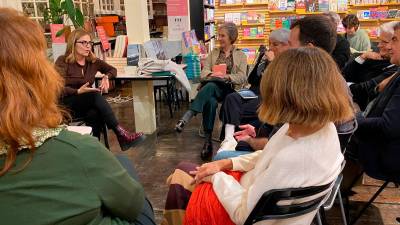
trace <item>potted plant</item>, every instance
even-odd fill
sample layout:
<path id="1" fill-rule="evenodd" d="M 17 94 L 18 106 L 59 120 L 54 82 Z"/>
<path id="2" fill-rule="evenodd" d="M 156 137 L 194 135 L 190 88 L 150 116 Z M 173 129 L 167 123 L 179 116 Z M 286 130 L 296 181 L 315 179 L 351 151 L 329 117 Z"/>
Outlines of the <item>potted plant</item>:
<path id="1" fill-rule="evenodd" d="M 84 25 L 84 17 L 82 13 L 79 9 L 74 6 L 73 0 L 49 0 L 49 7 L 45 9 L 44 15 L 44 19 L 47 24 L 63 24 L 64 20 L 70 20 L 75 28 L 82 28 Z M 65 32 L 70 31 L 70 26 L 66 25 L 63 29 L 59 30 L 56 35 L 58 37 L 65 33 Z"/>

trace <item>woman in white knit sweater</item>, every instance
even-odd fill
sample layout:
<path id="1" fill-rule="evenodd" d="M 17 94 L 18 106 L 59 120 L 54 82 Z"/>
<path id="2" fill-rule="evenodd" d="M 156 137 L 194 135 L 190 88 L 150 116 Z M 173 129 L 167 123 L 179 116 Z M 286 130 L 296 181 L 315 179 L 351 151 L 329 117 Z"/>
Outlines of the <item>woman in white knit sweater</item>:
<path id="1" fill-rule="evenodd" d="M 231 159 L 226 159 L 204 164 L 189 173 L 194 177 L 192 182 L 195 187 L 186 209 L 184 224 L 214 224 L 218 225 L 237 224 L 243 224 L 250 213 L 264 192 L 272 189 L 314 186 L 330 183 L 338 176 L 343 159 L 336 130 L 333 122 L 339 122 L 349 120 L 354 114 L 348 98 L 347 90 L 335 63 L 328 53 L 316 47 L 308 47 L 288 50 L 272 62 L 262 79 L 261 85 L 262 103 L 259 113 L 260 119 L 269 124 L 284 124 L 279 130 L 269 141 L 263 150 Z M 303 216 L 291 219 L 261 222 L 263 224 L 310 224 L 316 213 L 312 212 Z M 173 176 L 183 176 L 177 169 L 169 180 L 173 184 L 177 184 L 179 179 Z M 238 171 L 243 172 L 242 176 L 233 176 L 231 171 Z M 176 222 L 167 220 L 166 224 L 176 224 Z M 219 201 L 213 202 L 213 196 Z M 191 188 L 186 185 L 186 190 Z M 223 219 L 225 214 L 227 219 Z"/>

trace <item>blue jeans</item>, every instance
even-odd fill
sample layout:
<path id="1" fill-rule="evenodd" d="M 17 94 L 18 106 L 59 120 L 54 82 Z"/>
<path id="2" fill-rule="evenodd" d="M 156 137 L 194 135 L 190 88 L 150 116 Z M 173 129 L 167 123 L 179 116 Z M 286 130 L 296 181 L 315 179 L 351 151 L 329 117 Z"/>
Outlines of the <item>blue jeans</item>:
<path id="1" fill-rule="evenodd" d="M 144 205 L 142 211 L 132 224 L 133 225 L 156 225 L 154 216 L 154 212 L 150 202 L 146 196 Z M 121 164 L 127 171 L 130 176 L 137 181 L 139 181 L 137 174 L 132 163 L 129 159 L 129 158 L 124 155 L 116 155 L 116 157 Z"/>
<path id="2" fill-rule="evenodd" d="M 218 160 L 232 158 L 243 155 L 252 153 L 254 152 L 248 151 L 223 151 L 217 154 L 213 157 L 213 161 L 217 161 Z"/>

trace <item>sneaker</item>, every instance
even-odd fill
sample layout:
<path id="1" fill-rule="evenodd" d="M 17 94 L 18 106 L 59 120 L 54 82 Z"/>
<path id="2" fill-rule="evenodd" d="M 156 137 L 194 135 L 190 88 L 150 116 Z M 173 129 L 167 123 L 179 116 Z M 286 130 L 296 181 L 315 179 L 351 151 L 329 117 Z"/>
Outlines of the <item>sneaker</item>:
<path id="1" fill-rule="evenodd" d="M 185 121 L 183 120 L 179 120 L 175 127 L 175 131 L 179 133 L 181 133 L 183 130 L 185 125 Z"/>
<path id="2" fill-rule="evenodd" d="M 224 139 L 221 144 L 219 150 L 218 149 L 217 153 L 224 151 L 234 151 L 237 145 L 237 141 L 232 137 L 230 138 Z"/>

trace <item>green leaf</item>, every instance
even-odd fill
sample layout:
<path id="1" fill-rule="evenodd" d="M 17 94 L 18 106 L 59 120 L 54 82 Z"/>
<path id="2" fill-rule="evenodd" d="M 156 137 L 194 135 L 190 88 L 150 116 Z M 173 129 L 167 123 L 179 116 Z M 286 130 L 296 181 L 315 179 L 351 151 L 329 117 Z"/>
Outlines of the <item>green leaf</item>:
<path id="1" fill-rule="evenodd" d="M 62 36 L 67 28 L 68 27 L 64 27 L 64 28 L 60 30 L 56 33 L 56 37 L 58 37 Z"/>
<path id="2" fill-rule="evenodd" d="M 70 18 L 74 23 L 76 16 L 76 11 L 72 0 L 65 0 L 65 10 Z M 75 26 L 75 23 L 74 24 Z"/>
<path id="3" fill-rule="evenodd" d="M 76 9 L 76 22 L 79 27 L 83 27 L 84 25 L 84 17 L 82 13 L 79 9 Z"/>

